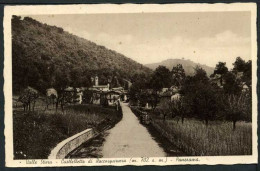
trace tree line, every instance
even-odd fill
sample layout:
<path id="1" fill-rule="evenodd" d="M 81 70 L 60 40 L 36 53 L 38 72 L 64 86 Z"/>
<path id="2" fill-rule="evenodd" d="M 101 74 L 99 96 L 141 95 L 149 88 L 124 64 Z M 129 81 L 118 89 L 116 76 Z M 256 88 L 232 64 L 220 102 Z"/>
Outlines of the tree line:
<path id="1" fill-rule="evenodd" d="M 135 73 L 142 73 L 146 74 L 151 72 L 151 70 L 136 62 L 118 53 L 103 46 L 100 46 L 92 42 L 76 36 L 69 33 L 60 28 L 41 23 L 29 17 L 14 16 L 12 18 L 12 66 L 13 90 L 14 94 L 20 94 L 23 90 L 29 86 L 45 94 L 46 89 L 53 87 L 58 91 L 68 86 L 75 87 L 87 87 L 91 86 L 91 77 L 98 76 L 100 84 L 107 84 L 109 80 L 111 87 L 125 86 L 125 82 L 123 79 L 131 81 Z"/>
<path id="2" fill-rule="evenodd" d="M 237 121 L 243 120 L 246 121 L 251 121 L 252 116 L 252 98 L 251 89 L 252 79 L 251 66 L 252 68 L 251 60 L 246 61 L 239 57 L 238 56 L 233 64 L 233 68 L 229 70 L 227 67 L 225 62 L 219 62 L 216 66 L 213 74 L 208 77 L 206 71 L 198 66 L 194 68 L 194 75 L 190 76 L 185 75 L 185 72 L 181 64 L 174 66 L 171 71 L 164 66 L 157 67 L 150 78 L 148 78 L 143 75 L 138 75 L 130 90 L 130 98 L 132 103 L 138 103 L 143 106 L 147 103 L 151 104 L 153 111 L 161 114 L 165 117 L 181 119 L 183 124 L 185 118 L 195 118 L 203 121 L 207 125 L 212 120 L 232 121 L 234 130 L 235 130 Z M 179 90 L 171 95 L 176 98 L 166 101 L 160 100 L 159 92 L 164 88 L 170 88 L 171 87 Z"/>

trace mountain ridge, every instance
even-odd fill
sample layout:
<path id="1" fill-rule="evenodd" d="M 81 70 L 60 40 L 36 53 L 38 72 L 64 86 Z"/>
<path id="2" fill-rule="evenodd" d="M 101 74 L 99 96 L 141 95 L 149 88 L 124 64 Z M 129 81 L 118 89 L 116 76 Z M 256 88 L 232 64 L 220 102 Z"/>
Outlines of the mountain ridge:
<path id="1" fill-rule="evenodd" d="M 186 75 L 193 75 L 194 73 L 194 69 L 197 65 L 198 66 L 202 68 L 206 71 L 208 76 L 209 76 L 214 72 L 214 68 L 203 64 L 196 63 L 188 59 L 175 59 L 169 58 L 171 59 L 167 59 L 160 62 L 155 63 L 145 64 L 145 66 L 153 70 L 154 70 L 160 65 L 167 67 L 170 70 L 172 70 L 173 66 L 176 66 L 178 64 L 182 64 L 183 67 L 185 71 Z"/>
<path id="2" fill-rule="evenodd" d="M 47 25 L 29 17 L 24 17 L 22 20 L 20 16 L 13 16 L 12 21 L 12 54 L 13 76 L 13 85 L 15 91 L 28 86 L 31 86 L 39 90 L 45 91 L 46 88 L 64 85 L 69 86 L 88 86 L 91 84 L 90 77 L 94 75 L 99 75 L 100 84 L 106 83 L 109 79 L 115 82 L 114 87 L 119 86 L 123 86 L 124 82 L 123 79 L 132 80 L 135 74 L 150 74 L 152 70 L 137 62 L 117 52 L 83 38 L 79 37 L 68 32 L 59 27 Z"/>

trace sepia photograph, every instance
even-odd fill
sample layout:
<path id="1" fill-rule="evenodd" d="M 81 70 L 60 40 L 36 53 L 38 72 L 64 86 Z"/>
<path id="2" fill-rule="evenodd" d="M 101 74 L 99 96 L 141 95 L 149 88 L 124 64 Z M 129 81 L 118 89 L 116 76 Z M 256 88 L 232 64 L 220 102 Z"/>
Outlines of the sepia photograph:
<path id="1" fill-rule="evenodd" d="M 4 90 L 6 102 L 5 110 L 6 164 L 11 167 L 94 165 L 149 165 L 257 163 L 257 138 L 256 53 L 256 5 L 252 3 L 242 3 L 240 4 L 216 4 L 126 5 L 102 5 L 26 6 L 14 6 L 5 8 L 4 38 L 5 44 L 5 85 Z"/>

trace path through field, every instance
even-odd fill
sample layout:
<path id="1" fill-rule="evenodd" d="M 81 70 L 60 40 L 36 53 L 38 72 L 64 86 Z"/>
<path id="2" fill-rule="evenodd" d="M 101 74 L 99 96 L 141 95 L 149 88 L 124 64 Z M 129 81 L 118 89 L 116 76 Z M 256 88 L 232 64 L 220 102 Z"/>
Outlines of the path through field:
<path id="1" fill-rule="evenodd" d="M 121 103 L 123 113 L 123 117 L 121 121 L 113 128 L 104 132 L 99 138 L 95 139 L 89 143 L 87 143 L 73 153 L 68 157 L 73 158 L 97 157 L 112 158 L 137 157 L 164 157 L 167 155 L 164 151 L 157 143 L 153 138 L 148 131 L 144 126 L 140 124 L 138 119 L 132 112 L 127 103 Z"/>
<path id="2" fill-rule="evenodd" d="M 118 123 L 115 127 L 109 130 L 109 135 L 106 139 L 103 149 L 103 157 L 107 158 L 112 157 L 163 157 L 166 155 L 163 150 L 153 139 L 145 127 L 140 124 L 138 118 L 133 114 L 131 110 L 126 103 L 122 103 L 123 117 L 122 121 Z"/>

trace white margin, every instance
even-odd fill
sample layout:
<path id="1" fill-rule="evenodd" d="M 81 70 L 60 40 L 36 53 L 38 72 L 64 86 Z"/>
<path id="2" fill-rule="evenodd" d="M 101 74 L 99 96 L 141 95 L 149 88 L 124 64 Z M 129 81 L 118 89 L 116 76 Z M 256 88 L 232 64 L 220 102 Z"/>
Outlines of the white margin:
<path id="1" fill-rule="evenodd" d="M 4 86 L 5 108 L 5 147 L 6 153 L 5 158 L 7 167 L 44 167 L 67 166 L 95 166 L 114 165 L 118 166 L 127 165 L 170 165 L 205 164 L 210 165 L 223 164 L 227 165 L 234 164 L 248 164 L 257 163 L 258 159 L 257 140 L 257 92 L 256 88 L 257 84 L 257 50 L 256 19 L 256 3 L 235 3 L 227 4 L 219 3 L 217 4 L 166 4 L 162 5 L 154 4 L 142 4 L 144 5 L 130 4 L 117 5 L 111 4 L 89 5 L 35 5 L 27 6 L 23 5 L 19 6 L 5 6 L 4 11 Z M 12 15 L 22 15 L 65 14 L 77 14 L 112 13 L 143 13 L 166 12 L 223 12 L 225 11 L 251 11 L 251 22 L 252 66 L 252 91 L 253 95 L 252 120 L 252 124 L 253 154 L 246 156 L 214 156 L 192 157 L 182 157 L 185 158 L 199 158 L 200 162 L 177 162 L 175 157 L 167 157 L 169 158 L 162 157 L 163 160 L 168 160 L 164 163 L 155 162 L 155 163 L 150 162 L 146 163 L 141 162 L 135 163 L 130 163 L 133 159 L 140 161 L 141 158 L 122 158 L 128 162 L 126 163 L 118 163 L 114 164 L 100 163 L 88 163 L 89 159 L 83 159 L 87 162 L 85 164 L 79 163 L 62 163 L 62 160 L 51 160 L 53 164 L 40 164 L 42 160 L 35 160 L 38 164 L 26 164 L 26 160 L 13 160 L 13 139 L 12 104 L 12 68 L 11 19 Z M 157 158 L 150 158 L 150 160 L 155 159 L 159 159 Z M 114 160 L 111 157 L 109 160 Z"/>

